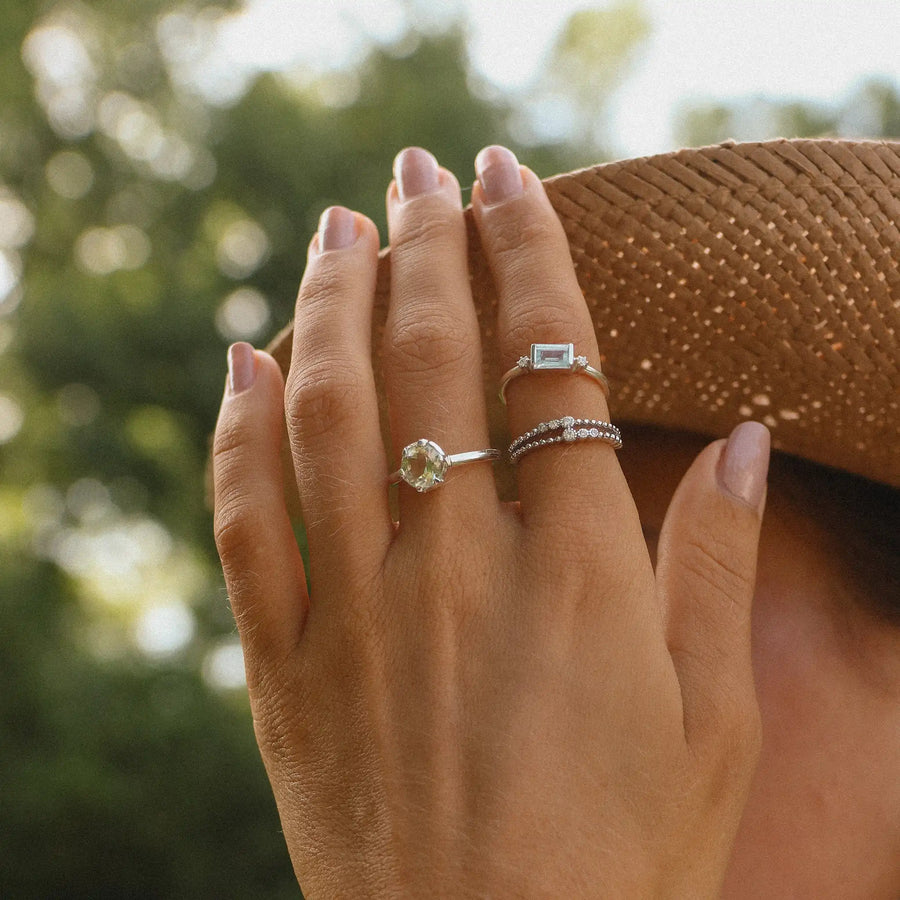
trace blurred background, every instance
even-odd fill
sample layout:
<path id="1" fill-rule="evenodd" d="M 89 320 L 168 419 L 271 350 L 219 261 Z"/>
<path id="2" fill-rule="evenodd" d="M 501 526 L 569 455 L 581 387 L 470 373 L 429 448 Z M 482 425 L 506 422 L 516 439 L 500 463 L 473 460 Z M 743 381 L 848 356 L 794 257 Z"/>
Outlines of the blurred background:
<path id="1" fill-rule="evenodd" d="M 409 143 L 428 147 L 468 185 L 475 153 L 487 143 L 505 142 L 542 176 L 609 159 L 733 139 L 829 135 L 900 138 L 900 5 L 894 0 L 816 2 L 627 0 L 594 6 L 560 0 L 462 2 L 262 0 L 208 3 L 203 0 L 5 0 L 0 25 L 0 843 L 0 897 L 299 897 L 253 736 L 244 687 L 241 654 L 217 563 L 204 491 L 204 466 L 224 379 L 226 346 L 238 338 L 263 345 L 289 317 L 308 242 L 322 209 L 335 201 L 361 209 L 384 228 L 383 198 L 394 154 Z"/>

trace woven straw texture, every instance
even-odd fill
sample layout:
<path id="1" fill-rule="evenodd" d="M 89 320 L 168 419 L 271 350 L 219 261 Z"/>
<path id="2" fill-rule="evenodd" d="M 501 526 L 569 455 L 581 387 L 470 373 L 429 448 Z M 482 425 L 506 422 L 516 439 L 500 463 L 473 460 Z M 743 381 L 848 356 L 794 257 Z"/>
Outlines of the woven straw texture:
<path id="1" fill-rule="evenodd" d="M 900 331 L 900 143 L 820 140 L 725 144 L 598 166 L 546 180 L 546 189 L 567 233 L 578 278 L 594 320 L 604 370 L 611 384 L 611 412 L 628 442 L 627 422 L 640 422 L 721 437 L 746 418 L 760 419 L 771 428 L 775 448 L 900 487 L 900 452 L 896 445 L 900 379 L 897 336 Z M 482 330 L 486 392 L 494 446 L 507 446 L 505 419 L 495 393 L 504 364 L 495 348 L 496 294 L 469 215 L 470 272 Z M 380 264 L 374 340 L 376 371 L 389 289 L 389 251 L 384 251 Z M 290 354 L 290 325 L 269 347 L 286 372 Z"/>

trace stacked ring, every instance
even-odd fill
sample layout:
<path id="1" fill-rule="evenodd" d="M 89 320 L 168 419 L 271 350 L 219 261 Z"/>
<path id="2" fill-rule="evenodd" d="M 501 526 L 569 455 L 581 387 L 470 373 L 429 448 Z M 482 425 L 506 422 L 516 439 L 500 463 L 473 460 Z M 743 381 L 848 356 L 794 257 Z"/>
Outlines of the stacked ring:
<path id="1" fill-rule="evenodd" d="M 566 416 L 542 423 L 514 440 L 508 450 L 510 462 L 516 463 L 521 456 L 543 446 L 561 443 L 570 443 L 581 440 L 599 440 L 609 444 L 616 450 L 622 447 L 621 431 L 614 425 L 604 421 Z"/>

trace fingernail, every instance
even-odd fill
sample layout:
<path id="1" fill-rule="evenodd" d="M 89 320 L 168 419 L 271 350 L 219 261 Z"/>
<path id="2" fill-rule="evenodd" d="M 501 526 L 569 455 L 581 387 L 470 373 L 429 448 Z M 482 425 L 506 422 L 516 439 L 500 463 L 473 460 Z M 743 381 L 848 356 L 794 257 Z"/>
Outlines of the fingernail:
<path id="1" fill-rule="evenodd" d="M 484 148 L 476 157 L 475 168 L 487 204 L 500 203 L 521 195 L 524 190 L 518 161 L 514 154 L 505 147 L 495 145 Z"/>
<path id="2" fill-rule="evenodd" d="M 357 238 L 356 216 L 350 209 L 339 206 L 334 206 L 325 210 L 322 214 L 319 221 L 319 250 L 324 251 L 342 249 L 351 245 Z"/>
<path id="3" fill-rule="evenodd" d="M 440 185 L 438 163 L 434 156 L 426 150 L 416 147 L 410 147 L 400 152 L 395 159 L 393 170 L 401 203 L 412 197 L 436 191 Z"/>
<path id="4" fill-rule="evenodd" d="M 238 394 L 248 389 L 253 385 L 256 375 L 256 367 L 254 349 L 249 343 L 243 342 L 232 344 L 228 351 L 228 364 L 230 389 L 232 394 Z"/>
<path id="5" fill-rule="evenodd" d="M 719 464 L 719 480 L 724 489 L 753 507 L 758 507 L 762 500 L 765 491 L 770 452 L 770 434 L 765 426 L 757 422 L 744 422 L 737 426 L 730 435 Z"/>

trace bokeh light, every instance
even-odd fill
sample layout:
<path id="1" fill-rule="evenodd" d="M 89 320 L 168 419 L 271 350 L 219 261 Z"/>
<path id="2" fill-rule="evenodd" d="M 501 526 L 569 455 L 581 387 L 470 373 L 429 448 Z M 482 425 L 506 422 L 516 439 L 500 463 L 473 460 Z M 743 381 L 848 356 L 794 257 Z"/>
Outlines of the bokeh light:
<path id="1" fill-rule="evenodd" d="M 202 672 L 204 679 L 213 687 L 220 690 L 236 690 L 244 688 L 246 683 L 243 652 L 240 643 L 237 639 L 231 639 L 217 645 L 207 653 L 203 663 Z"/>
<path id="2" fill-rule="evenodd" d="M 12 397 L 6 394 L 0 394 L 0 444 L 4 444 L 14 439 L 20 432 L 25 420 L 25 414 L 19 403 Z"/>
<path id="3" fill-rule="evenodd" d="M 9 190 L 0 188 L 0 246 L 10 248 L 21 248 L 29 242 L 34 234 L 35 224 L 34 217 L 28 208 Z"/>
<path id="4" fill-rule="evenodd" d="M 216 311 L 215 322 L 217 330 L 228 341 L 244 340 L 251 341 L 260 335 L 270 323 L 270 310 L 268 302 L 262 293 L 252 287 L 240 287 L 227 296 Z"/>
<path id="5" fill-rule="evenodd" d="M 74 427 L 79 427 L 88 425 L 95 421 L 101 410 L 101 401 L 96 391 L 87 385 L 79 383 L 71 383 L 62 387 L 57 394 L 57 407 L 60 418 L 67 424 Z"/>
<path id="6" fill-rule="evenodd" d="M 262 227 L 255 221 L 243 218 L 228 225 L 218 242 L 216 250 L 216 257 L 219 268 L 225 274 L 234 279 L 246 278 L 260 267 L 268 254 L 270 246 L 268 237 Z"/>
<path id="7" fill-rule="evenodd" d="M 151 250 L 150 242 L 145 232 L 136 226 L 126 224 L 108 228 L 96 227 L 88 229 L 81 234 L 75 244 L 76 259 L 87 272 L 97 275 L 107 275 L 121 269 L 133 270 L 142 267 L 150 256 Z"/>
<path id="8" fill-rule="evenodd" d="M 22 270 L 22 261 L 20 255 L 14 251 L 0 249 L 0 315 L 10 311 L 18 304 L 19 297 L 16 293 L 16 289 L 19 284 Z"/>
<path id="9" fill-rule="evenodd" d="M 138 648 L 148 655 L 156 657 L 171 655 L 183 649 L 189 644 L 196 631 L 196 623 L 193 614 L 185 604 L 176 600 L 152 606 L 142 612 L 135 623 L 134 636 Z"/>
<path id="10" fill-rule="evenodd" d="M 58 152 L 49 159 L 45 168 L 45 172 L 47 180 L 53 190 L 62 197 L 73 200 L 81 199 L 89 192 L 94 182 L 94 173 L 91 164 L 83 154 L 74 150 L 64 150 Z"/>

